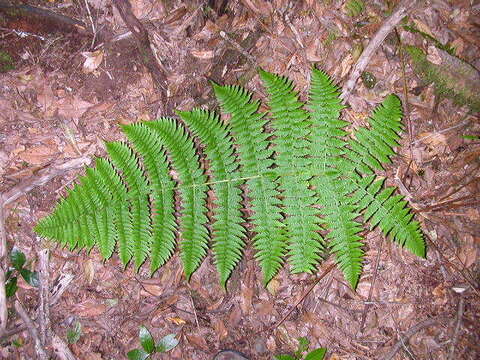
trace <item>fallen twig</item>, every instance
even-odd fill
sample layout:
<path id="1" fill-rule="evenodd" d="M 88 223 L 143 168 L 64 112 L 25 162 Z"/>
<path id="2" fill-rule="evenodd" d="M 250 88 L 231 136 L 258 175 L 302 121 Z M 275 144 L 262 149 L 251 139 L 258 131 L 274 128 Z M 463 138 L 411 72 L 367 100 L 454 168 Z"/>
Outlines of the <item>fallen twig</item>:
<path id="1" fill-rule="evenodd" d="M 454 358 L 454 353 L 456 345 L 458 340 L 458 336 L 462 320 L 464 309 L 464 298 L 465 297 L 461 296 L 458 306 L 456 324 L 449 353 L 448 360 L 453 360 Z"/>
<path id="2" fill-rule="evenodd" d="M 58 25 L 71 27 L 83 33 L 87 33 L 88 31 L 84 23 L 78 20 L 53 12 L 49 10 L 45 9 L 24 4 L 12 4 L 5 0 L 0 0 L 0 9 L 2 9 L 10 11 L 15 12 L 19 15 L 28 15 L 31 17 L 35 16 L 36 17 L 48 19 Z"/>
<path id="3" fill-rule="evenodd" d="M 114 0 L 113 3 L 118 10 L 120 15 L 127 26 L 134 36 L 139 51 L 141 55 L 140 58 L 145 66 L 151 74 L 155 84 L 155 87 L 161 92 L 161 96 L 165 98 L 167 89 L 166 76 L 161 68 L 160 68 L 156 58 L 150 46 L 150 42 L 147 30 L 139 20 L 132 12 L 131 5 L 128 0 Z"/>
<path id="4" fill-rule="evenodd" d="M 40 337 L 43 344 L 46 344 L 48 336 L 48 331 L 50 322 L 49 301 L 49 294 L 50 296 L 49 287 L 49 258 L 49 249 L 43 249 L 38 252 L 39 264 L 39 292 L 40 304 L 38 308 L 38 316 L 40 333 Z"/>
<path id="5" fill-rule="evenodd" d="M 82 157 L 73 159 L 66 162 L 39 170 L 35 175 L 26 179 L 5 193 L 1 195 L 0 201 L 0 205 L 5 206 L 14 201 L 34 188 L 38 186 L 42 186 L 53 178 L 64 173 L 69 170 L 79 168 L 90 163 L 91 161 L 90 157 Z"/>
<path id="6" fill-rule="evenodd" d="M 371 301 L 374 287 L 377 279 L 379 265 L 381 252 L 382 252 L 383 242 L 383 236 L 381 236 L 377 254 L 375 261 L 375 265 L 373 277 L 370 287 L 367 301 L 369 302 L 367 303 L 366 303 L 362 313 L 360 329 L 360 333 L 363 333 L 365 326 L 366 319 L 368 311 L 372 305 Z"/>
<path id="7" fill-rule="evenodd" d="M 300 303 L 304 301 L 304 300 L 321 280 L 335 267 L 335 264 L 330 264 L 315 281 L 302 296 L 291 308 L 285 315 L 278 323 L 274 324 L 267 329 L 267 331 L 271 331 L 274 329 L 279 327 L 291 314 L 298 306 Z M 263 332 L 263 330 L 258 332 L 258 333 Z"/>
<path id="8" fill-rule="evenodd" d="M 7 260 L 6 235 L 4 224 L 4 210 L 2 198 L 0 193 L 0 337 L 4 332 L 7 325 L 8 315 L 6 299 L 6 293 L 5 286 L 6 278 L 5 274 L 8 269 Z"/>
<path id="9" fill-rule="evenodd" d="M 34 346 L 37 357 L 42 360 L 48 360 L 49 358 L 47 354 L 44 349 L 37 330 L 35 326 L 20 302 L 17 300 L 14 305 L 17 312 L 26 326 L 29 333 L 35 345 Z"/>
<path id="10" fill-rule="evenodd" d="M 346 103 L 353 90 L 358 79 L 367 66 L 372 56 L 387 36 L 400 22 L 410 11 L 414 9 L 418 2 L 423 0 L 402 0 L 398 5 L 390 17 L 386 19 L 383 24 L 371 40 L 357 61 L 349 78 L 343 87 L 341 97 L 344 103 Z"/>
<path id="11" fill-rule="evenodd" d="M 395 355 L 402 347 L 404 343 L 408 341 L 408 339 L 416 333 L 424 328 L 431 326 L 445 319 L 445 316 L 438 316 L 438 317 L 430 319 L 425 320 L 417 324 L 411 328 L 401 336 L 400 340 L 396 343 L 392 349 L 384 358 L 384 360 L 389 360 L 393 359 Z"/>
<path id="12" fill-rule="evenodd" d="M 59 337 L 54 333 L 52 331 L 52 338 L 51 340 L 52 346 L 56 355 L 62 360 L 76 360 L 75 356 L 73 354 L 70 350 L 65 342 Z"/>

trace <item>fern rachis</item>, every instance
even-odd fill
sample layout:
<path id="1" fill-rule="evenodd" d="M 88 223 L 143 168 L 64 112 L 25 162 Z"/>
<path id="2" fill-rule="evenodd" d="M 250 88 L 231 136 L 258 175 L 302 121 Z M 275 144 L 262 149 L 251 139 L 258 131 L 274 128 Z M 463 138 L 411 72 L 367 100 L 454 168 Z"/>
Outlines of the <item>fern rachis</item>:
<path id="1" fill-rule="evenodd" d="M 87 169 L 86 174 L 60 203 L 54 213 L 40 221 L 35 230 L 40 234 L 57 240 L 71 248 L 98 246 L 103 257 L 111 257 L 116 243 L 121 262 L 126 265 L 132 258 L 137 270 L 149 256 L 152 274 L 173 254 L 177 230 L 180 238 L 180 252 L 187 280 L 193 274 L 206 254 L 209 238 L 206 202 L 207 191 L 210 187 L 215 194 L 212 223 L 212 248 L 221 283 L 224 287 L 239 260 L 247 240 L 241 213 L 242 201 L 240 185 L 245 184 L 254 235 L 252 240 L 263 274 L 264 284 L 268 283 L 278 272 L 286 255 L 292 272 L 313 272 L 328 248 L 333 254 L 350 285 L 355 288 L 361 274 L 363 258 L 360 215 L 374 227 L 378 226 L 384 234 L 417 255 L 425 257 L 425 246 L 420 228 L 401 196 L 394 194 L 395 188 L 383 188 L 383 181 L 373 174 L 395 154 L 393 147 L 397 146 L 401 129 L 401 106 L 397 97 L 391 95 L 372 113 L 369 128 L 359 128 L 350 138 L 344 129 L 348 123 L 340 119 L 342 107 L 337 89 L 324 72 L 313 69 L 309 103 L 302 103 L 289 80 L 264 71 L 259 72 L 268 93 L 270 116 L 258 112 L 259 102 L 251 102 L 251 95 L 239 86 L 213 86 L 223 112 L 230 114 L 228 122 L 211 112 L 196 110 L 178 113 L 190 132 L 177 120 L 168 118 L 122 126 L 132 147 L 122 143 L 108 143 L 107 148 L 112 162 L 98 158 L 94 169 Z M 209 182 L 200 164 L 192 136 L 201 143 L 211 172 Z M 179 219 L 175 220 L 175 197 L 178 193 L 181 205 Z M 325 239 L 320 236 L 321 224 L 328 232 Z M 179 176 L 175 182 L 170 175 L 172 168 Z M 271 132 L 264 131 L 268 121 Z"/>

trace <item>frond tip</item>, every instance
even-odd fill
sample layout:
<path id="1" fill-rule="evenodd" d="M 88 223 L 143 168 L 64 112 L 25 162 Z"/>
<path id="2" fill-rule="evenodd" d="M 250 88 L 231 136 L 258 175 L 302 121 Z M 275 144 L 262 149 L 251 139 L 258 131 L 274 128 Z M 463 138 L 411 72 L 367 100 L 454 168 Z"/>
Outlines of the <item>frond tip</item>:
<path id="1" fill-rule="evenodd" d="M 368 127 L 358 129 L 350 136 L 345 129 L 349 123 L 341 119 L 342 106 L 338 89 L 324 71 L 313 69 L 309 100 L 305 105 L 289 79 L 260 69 L 260 73 L 268 98 L 268 113 L 259 112 L 260 103 L 252 100 L 252 95 L 241 87 L 212 85 L 222 111 L 229 119 L 224 121 L 218 114 L 199 109 L 178 112 L 180 119 L 167 118 L 121 126 L 131 145 L 121 142 L 107 143 L 106 148 L 111 160 L 99 159 L 58 204 L 54 212 L 40 221 L 34 229 L 40 235 L 54 239 L 71 249 L 97 247 L 104 258 L 109 258 L 116 249 L 123 265 L 133 262 L 136 269 L 149 259 L 152 274 L 172 256 L 178 239 L 185 277 L 188 281 L 206 256 L 210 238 L 221 287 L 226 289 L 228 280 L 240 260 L 247 241 L 247 221 L 265 285 L 276 276 L 286 257 L 292 273 L 304 272 L 313 273 L 328 251 L 332 253 L 350 286 L 355 289 L 359 281 L 364 260 L 362 221 L 380 229 L 386 237 L 420 257 L 425 257 L 426 247 L 419 223 L 415 220 L 406 200 L 392 187 L 386 187 L 374 172 L 391 163 L 400 139 L 402 110 L 399 98 L 391 94 L 371 114 Z M 320 234 L 321 230 L 327 232 L 324 239 Z"/>

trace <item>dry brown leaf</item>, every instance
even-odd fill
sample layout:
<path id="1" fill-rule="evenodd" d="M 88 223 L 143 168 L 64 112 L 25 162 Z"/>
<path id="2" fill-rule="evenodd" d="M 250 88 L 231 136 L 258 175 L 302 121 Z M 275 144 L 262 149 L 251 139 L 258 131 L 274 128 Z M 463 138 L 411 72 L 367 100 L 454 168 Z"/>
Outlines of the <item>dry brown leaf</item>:
<path id="1" fill-rule="evenodd" d="M 413 21 L 418 29 L 423 32 L 426 33 L 431 36 L 435 38 L 435 36 L 431 31 L 428 25 L 427 25 L 423 22 L 417 19 L 413 19 Z"/>
<path id="2" fill-rule="evenodd" d="M 243 313 L 245 315 L 250 313 L 252 309 L 252 305 L 253 289 L 249 287 L 244 284 L 243 283 L 241 287 L 240 302 L 240 306 Z"/>
<path id="3" fill-rule="evenodd" d="M 103 360 L 102 355 L 99 353 L 91 353 L 86 355 L 85 355 L 84 359 L 87 360 Z"/>
<path id="4" fill-rule="evenodd" d="M 89 285 L 91 285 L 95 276 L 95 268 L 92 260 L 90 259 L 89 259 L 85 262 L 84 269 L 85 276 Z"/>
<path id="5" fill-rule="evenodd" d="M 207 351 L 209 350 L 209 348 L 204 337 L 188 334 L 186 334 L 186 337 L 189 342 L 194 346 L 202 350 Z"/>
<path id="6" fill-rule="evenodd" d="M 462 246 L 459 252 L 458 256 L 460 260 L 466 268 L 468 268 L 472 266 L 472 265 L 476 263 L 478 251 L 477 248 L 471 245 L 464 245 L 466 246 Z"/>
<path id="7" fill-rule="evenodd" d="M 186 321 L 184 319 L 177 317 L 167 317 L 166 320 L 171 322 L 175 324 L 176 325 L 182 325 L 186 324 Z"/>
<path id="8" fill-rule="evenodd" d="M 277 293 L 280 287 L 280 282 L 277 278 L 273 278 L 267 285 L 267 289 L 269 292 L 271 294 L 275 296 Z"/>
<path id="9" fill-rule="evenodd" d="M 36 145 L 28 148 L 24 151 L 19 153 L 18 156 L 20 159 L 30 164 L 37 165 L 45 163 L 50 160 L 52 160 L 53 156 L 58 150 L 53 148 L 45 145 Z"/>
<path id="10" fill-rule="evenodd" d="M 309 44 L 306 49 L 306 57 L 308 61 L 315 62 L 322 61 L 324 58 L 316 53 L 321 52 L 322 48 L 321 41 L 319 38 L 317 38 Z"/>
<path id="11" fill-rule="evenodd" d="M 242 313 L 241 309 L 237 304 L 231 312 L 228 318 L 228 324 L 230 328 L 236 328 L 242 319 Z"/>
<path id="12" fill-rule="evenodd" d="M 220 341 L 222 340 L 228 336 L 228 331 L 224 323 L 221 319 L 217 318 L 213 320 L 213 324 L 215 332 L 217 335 L 218 340 Z"/>
<path id="13" fill-rule="evenodd" d="M 87 74 L 91 73 L 97 69 L 102 62 L 103 60 L 103 56 L 104 54 L 102 49 L 92 52 L 82 52 L 82 56 L 86 57 L 85 58 L 82 69 L 85 74 Z"/>
<path id="14" fill-rule="evenodd" d="M 154 284 L 142 283 L 142 288 L 140 294 L 142 296 L 159 296 L 163 294 L 165 290 L 163 287 L 157 284 Z"/>
<path id="15" fill-rule="evenodd" d="M 73 311 L 79 316 L 82 317 L 94 317 L 103 314 L 106 310 L 106 305 L 102 303 L 99 303 L 95 300 L 86 300 L 82 302 L 74 305 Z"/>
<path id="16" fill-rule="evenodd" d="M 88 102 L 83 100 L 77 96 L 71 96 L 73 97 L 68 96 L 60 99 L 54 105 L 58 107 L 58 115 L 68 119 L 75 119 L 79 118 L 88 110 L 92 107 L 92 104 Z"/>
<path id="17" fill-rule="evenodd" d="M 212 50 L 191 50 L 191 54 L 196 58 L 203 60 L 205 60 L 212 59 L 214 56 L 214 51 Z"/>

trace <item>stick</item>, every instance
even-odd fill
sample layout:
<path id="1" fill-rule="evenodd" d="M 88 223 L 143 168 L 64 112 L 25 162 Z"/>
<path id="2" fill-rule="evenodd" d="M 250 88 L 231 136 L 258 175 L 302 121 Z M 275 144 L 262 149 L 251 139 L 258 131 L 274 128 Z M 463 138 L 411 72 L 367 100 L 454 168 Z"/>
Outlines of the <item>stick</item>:
<path id="1" fill-rule="evenodd" d="M 381 236 L 380 239 L 380 243 L 378 247 L 378 250 L 377 255 L 375 260 L 375 264 L 374 273 L 370 288 L 369 290 L 368 299 L 367 298 L 368 303 L 366 303 L 362 313 L 360 329 L 360 333 L 363 333 L 365 326 L 366 319 L 368 310 L 369 310 L 372 304 L 371 301 L 373 293 L 373 291 L 376 281 L 378 273 L 378 269 L 380 261 L 380 256 L 382 251 L 383 243 L 383 236 Z"/>
<path id="2" fill-rule="evenodd" d="M 0 0 L 0 9 L 8 11 L 14 11 L 23 16 L 30 15 L 30 21 L 33 16 L 44 18 L 54 22 L 60 25 L 73 27 L 74 28 L 81 32 L 87 33 L 88 32 L 83 22 L 77 20 L 45 9 L 28 5 L 13 5 L 8 2 L 4 0 Z"/>
<path id="3" fill-rule="evenodd" d="M 438 316 L 438 317 L 430 319 L 425 320 L 417 324 L 411 328 L 402 336 L 400 336 L 400 339 L 395 345 L 392 349 L 384 358 L 384 360 L 389 360 L 393 359 L 395 355 L 402 347 L 405 342 L 412 336 L 423 328 L 428 327 L 437 323 L 445 319 L 445 316 Z"/>
<path id="4" fill-rule="evenodd" d="M 458 340 L 458 336 L 462 320 L 464 309 L 464 299 L 463 295 L 462 295 L 458 306 L 456 324 L 453 337 L 452 342 L 449 353 L 448 360 L 453 360 L 454 358 L 454 353 L 456 345 Z"/>
<path id="5" fill-rule="evenodd" d="M 75 356 L 73 354 L 70 350 L 65 342 L 59 337 L 54 333 L 52 333 L 52 337 L 51 342 L 55 354 L 62 360 L 76 360 Z"/>
<path id="6" fill-rule="evenodd" d="M 267 331 L 271 331 L 280 326 L 291 314 L 298 306 L 308 295 L 323 278 L 335 267 L 335 264 L 330 264 L 323 272 L 315 281 L 310 287 L 286 314 L 278 323 L 274 324 L 267 329 Z M 260 330 L 257 334 L 264 331 Z"/>
<path id="7" fill-rule="evenodd" d="M 161 70 L 156 58 L 150 46 L 150 42 L 147 30 L 145 28 L 138 18 L 132 13 L 131 5 L 128 0 L 113 0 L 113 4 L 118 10 L 121 17 L 134 36 L 137 44 L 138 51 L 140 52 L 142 61 L 151 74 L 156 88 L 160 91 L 163 98 L 166 96 L 167 85 L 166 76 L 162 70 Z"/>
<path id="8" fill-rule="evenodd" d="M 0 193 L 0 335 L 2 335 L 6 329 L 8 318 L 5 284 L 6 280 L 5 274 L 8 269 L 7 262 L 6 234 L 4 224 L 4 210 L 2 198 Z"/>
<path id="9" fill-rule="evenodd" d="M 43 344 L 45 344 L 48 337 L 48 331 L 50 323 L 49 302 L 49 271 L 48 273 L 49 265 L 49 249 L 44 249 L 39 251 L 38 255 L 39 259 L 39 281 L 40 285 L 39 288 L 39 292 L 40 304 L 38 310 L 38 316 L 40 332 L 40 338 Z"/>
<path id="10" fill-rule="evenodd" d="M 3 207 L 14 201 L 37 186 L 41 186 L 45 184 L 53 178 L 64 173 L 69 170 L 79 168 L 90 163 L 91 159 L 88 157 L 81 157 L 79 158 L 73 159 L 61 164 L 39 170 L 36 175 L 33 176 L 26 179 L 2 195 L 1 201 L 3 202 Z"/>
<path id="11" fill-rule="evenodd" d="M 26 326 L 28 331 L 34 342 L 35 351 L 39 359 L 44 360 L 48 360 L 49 358 L 46 353 L 44 349 L 37 330 L 34 325 L 32 321 L 25 310 L 20 302 L 16 300 L 14 305 L 17 312 Z"/>
<path id="12" fill-rule="evenodd" d="M 417 4 L 420 0 L 402 0 L 397 6 L 395 10 L 391 16 L 385 20 L 383 24 L 371 40 L 357 61 L 349 78 L 343 88 L 341 97 L 344 103 L 346 103 L 353 90 L 358 79 L 367 66 L 372 56 L 387 36 L 400 22 Z"/>

